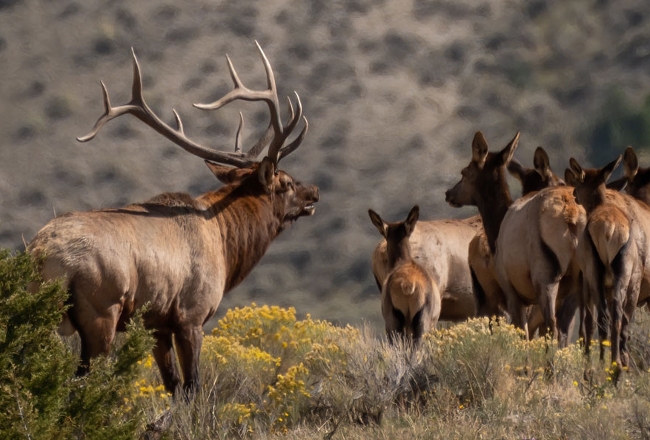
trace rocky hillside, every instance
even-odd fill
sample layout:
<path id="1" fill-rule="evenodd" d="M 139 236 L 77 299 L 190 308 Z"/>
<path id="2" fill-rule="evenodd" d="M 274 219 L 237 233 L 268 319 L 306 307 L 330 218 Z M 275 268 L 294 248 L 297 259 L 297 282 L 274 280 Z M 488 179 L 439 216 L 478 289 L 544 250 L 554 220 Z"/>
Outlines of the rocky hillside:
<path id="1" fill-rule="evenodd" d="M 495 147 L 501 147 L 520 129 L 523 135 L 517 158 L 530 165 L 536 145 L 547 147 L 555 169 L 561 173 L 571 154 L 583 160 L 614 157 L 628 141 L 639 147 L 650 145 L 650 112 L 644 102 L 650 88 L 650 3 L 645 0 L 482 0 L 407 0 L 205 1 L 179 2 L 0 0 L 0 198 L 0 246 L 20 250 L 51 217 L 69 211 L 118 206 L 147 199 L 164 191 L 186 191 L 195 196 L 219 185 L 203 164 L 133 118 L 124 117 L 109 124 L 90 144 L 79 144 L 74 138 L 88 132 L 102 111 L 99 78 L 105 81 L 115 105 L 129 100 L 131 74 L 130 47 L 137 53 L 143 72 L 146 98 L 154 110 L 171 122 L 173 107 L 181 113 L 188 136 L 217 148 L 232 149 L 239 111 L 245 112 L 248 143 L 267 127 L 266 106 L 258 103 L 237 103 L 216 112 L 203 112 L 190 106 L 194 102 L 207 102 L 227 92 L 231 85 L 224 55 L 229 54 L 247 86 L 264 86 L 264 73 L 253 41 L 259 41 L 274 67 L 281 95 L 299 92 L 311 127 L 301 148 L 282 162 L 283 168 L 297 178 L 320 185 L 321 199 L 314 217 L 302 219 L 280 237 L 248 279 L 225 299 L 223 308 L 255 302 L 295 306 L 299 312 L 344 323 L 381 322 L 377 290 L 370 269 L 370 255 L 379 238 L 367 216 L 369 206 L 388 219 L 398 219 L 418 202 L 422 218 L 469 216 L 473 209 L 456 210 L 444 204 L 444 190 L 457 181 L 461 167 L 468 161 L 472 134 L 480 128 Z"/>

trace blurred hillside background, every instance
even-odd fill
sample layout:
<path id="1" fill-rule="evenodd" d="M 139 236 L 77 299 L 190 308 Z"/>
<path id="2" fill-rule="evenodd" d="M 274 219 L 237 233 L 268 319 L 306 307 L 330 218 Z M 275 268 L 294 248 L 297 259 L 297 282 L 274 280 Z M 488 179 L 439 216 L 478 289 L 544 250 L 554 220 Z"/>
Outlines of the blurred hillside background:
<path id="1" fill-rule="evenodd" d="M 232 88 L 225 57 L 228 53 L 246 86 L 263 88 L 266 78 L 253 40 L 259 40 L 275 71 L 280 96 L 299 92 L 311 127 L 302 147 L 282 162 L 282 168 L 298 179 L 319 185 L 322 195 L 314 217 L 302 219 L 282 234 L 246 281 L 227 296 L 216 316 L 221 318 L 227 308 L 251 303 L 295 306 L 299 313 L 343 323 L 369 322 L 378 329 L 382 328 L 378 293 L 371 271 L 370 256 L 380 237 L 366 215 L 370 206 L 390 221 L 402 218 L 416 202 L 424 219 L 470 216 L 475 209 L 451 209 L 444 201 L 444 190 L 453 185 L 469 159 L 473 132 L 482 129 L 493 148 L 502 148 L 518 129 L 523 133 L 516 157 L 530 167 L 535 146 L 545 146 L 557 173 L 562 174 L 570 156 L 600 166 L 630 145 L 643 149 L 650 145 L 650 3 L 646 0 L 402 0 L 284 0 L 135 2 L 122 0 L 0 0 L 0 247 L 20 250 L 48 220 L 61 213 L 138 203 L 166 191 L 184 191 L 196 196 L 219 185 L 200 159 L 192 157 L 131 116 L 112 121 L 88 144 L 77 143 L 75 137 L 87 134 L 103 110 L 99 79 L 106 83 L 114 105 L 129 101 L 131 82 L 131 46 L 136 50 L 143 71 L 145 99 L 158 114 L 171 123 L 173 107 L 181 113 L 188 136 L 216 148 L 232 150 L 239 112 L 244 111 L 249 144 L 266 128 L 268 118 L 265 104 L 236 102 L 217 112 L 197 111 L 190 103 L 211 101 Z M 521 189 L 513 182 L 513 196 Z"/>

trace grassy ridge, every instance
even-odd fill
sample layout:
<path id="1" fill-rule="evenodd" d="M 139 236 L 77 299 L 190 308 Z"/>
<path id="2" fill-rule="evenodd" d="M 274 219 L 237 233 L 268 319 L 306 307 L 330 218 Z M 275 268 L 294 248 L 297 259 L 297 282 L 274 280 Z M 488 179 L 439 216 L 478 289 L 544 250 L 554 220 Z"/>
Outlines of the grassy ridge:
<path id="1" fill-rule="evenodd" d="M 24 285 L 37 280 L 32 261 L 24 254 L 13 256 L 4 251 L 0 256 L 0 430 L 0 438 L 182 438 L 420 438 L 648 438 L 650 431 L 650 316 L 646 310 L 639 310 L 631 329 L 630 350 L 634 365 L 617 379 L 613 368 L 594 359 L 586 359 L 577 344 L 560 350 L 553 341 L 542 339 L 526 341 L 520 331 L 502 321 L 477 319 L 429 333 L 417 351 L 406 345 L 391 345 L 366 327 L 338 326 L 313 318 L 297 319 L 295 309 L 254 305 L 229 310 L 204 340 L 201 361 L 201 390 L 193 402 L 174 401 L 165 391 L 150 352 L 152 340 L 137 318 L 109 358 L 95 360 L 90 375 L 75 379 L 76 358 L 71 344 L 61 340 L 54 334 L 65 293 L 55 284 L 44 284 L 38 292 L 27 294 Z"/>

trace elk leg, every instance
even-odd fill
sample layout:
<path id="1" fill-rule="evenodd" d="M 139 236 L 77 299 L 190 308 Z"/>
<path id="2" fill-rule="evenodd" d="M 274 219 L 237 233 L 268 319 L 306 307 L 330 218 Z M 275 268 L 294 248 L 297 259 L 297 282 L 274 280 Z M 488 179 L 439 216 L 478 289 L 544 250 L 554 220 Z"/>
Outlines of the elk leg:
<path id="1" fill-rule="evenodd" d="M 597 312 L 596 314 L 597 318 L 598 334 L 599 332 L 600 351 L 599 358 L 602 363 L 604 361 L 605 349 L 604 341 L 606 341 L 608 336 L 607 322 L 609 318 L 609 314 L 607 306 L 602 306 L 597 307 Z"/>
<path id="2" fill-rule="evenodd" d="M 174 395 L 180 383 L 180 377 L 176 366 L 176 362 L 173 344 L 172 341 L 172 334 L 169 332 L 156 332 L 154 335 L 156 343 L 153 349 L 153 355 L 160 372 L 162 380 L 166 390 Z"/>
<path id="3" fill-rule="evenodd" d="M 565 298 L 557 311 L 557 319 L 559 342 L 559 347 L 564 348 L 568 346 L 568 343 L 574 328 L 576 313 L 579 307 L 579 296 L 575 290 Z"/>
<path id="4" fill-rule="evenodd" d="M 187 398 L 192 398 L 198 390 L 200 385 L 199 364 L 200 353 L 203 336 L 203 331 L 201 326 L 195 327 L 187 327 L 175 332 L 175 336 L 177 345 L 178 356 L 184 380 L 184 388 Z"/>
<path id="5" fill-rule="evenodd" d="M 559 283 L 555 282 L 548 283 L 546 282 L 537 283 L 537 292 L 539 292 L 539 302 L 544 318 L 544 325 L 546 329 L 550 333 L 552 337 L 558 337 L 556 313 L 556 302 Z"/>
<path id="6" fill-rule="evenodd" d="M 523 329 L 527 339 L 529 338 L 528 325 L 526 317 L 527 307 L 516 295 L 512 287 L 509 288 L 513 291 L 508 292 L 507 298 L 508 312 L 510 314 L 513 325 L 518 328 Z"/>
<path id="7" fill-rule="evenodd" d="M 76 372 L 76 376 L 82 376 L 88 373 L 91 359 L 100 355 L 108 355 L 115 336 L 117 320 L 121 309 L 121 305 L 117 304 L 107 310 L 107 315 L 103 316 L 98 313 L 92 308 L 86 308 L 82 311 L 80 307 L 75 307 L 70 311 L 69 315 L 74 326 L 77 330 L 79 334 L 81 342 L 81 361 Z"/>

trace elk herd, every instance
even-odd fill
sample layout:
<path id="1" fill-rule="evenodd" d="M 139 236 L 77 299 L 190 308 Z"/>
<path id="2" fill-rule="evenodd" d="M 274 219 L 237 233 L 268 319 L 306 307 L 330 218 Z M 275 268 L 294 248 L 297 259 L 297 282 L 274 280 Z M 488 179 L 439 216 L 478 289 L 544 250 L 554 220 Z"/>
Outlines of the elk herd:
<path id="1" fill-rule="evenodd" d="M 519 142 L 519 132 L 503 149 L 491 152 L 481 131 L 472 140 L 470 162 L 461 172 L 461 180 L 444 194 L 452 207 L 476 206 L 480 215 L 462 219 L 418 221 L 419 209 L 416 204 L 403 221 L 388 223 L 370 208 L 370 219 L 383 238 L 372 253 L 372 270 L 381 294 L 381 308 L 389 341 L 401 336 L 416 342 L 440 320 L 459 321 L 476 316 L 506 316 L 529 337 L 548 332 L 566 346 L 577 314 L 585 348 L 588 353 L 596 323 L 601 343 L 610 338 L 612 360 L 622 367 L 628 364 L 627 329 L 636 307 L 650 302 L 650 170 L 640 168 L 633 148 L 601 169 L 585 169 L 573 157 L 562 180 L 551 171 L 548 154 L 540 147 L 534 152 L 534 168 L 526 168 L 513 158 Z M 151 110 L 144 100 L 140 67 L 133 52 L 133 80 L 131 101 L 121 106 L 111 105 L 107 90 L 102 81 L 104 112 L 88 135 L 77 139 L 83 143 L 94 138 L 107 121 L 129 113 L 193 155 L 200 157 L 223 186 L 194 198 L 182 193 L 164 193 L 147 201 L 120 208 L 72 213 L 54 218 L 37 233 L 26 249 L 40 260 L 43 280 L 60 279 L 71 296 L 58 331 L 63 335 L 80 334 L 81 360 L 77 374 L 87 373 L 92 357 L 108 353 L 117 331 L 121 331 L 136 310 L 146 305 L 142 320 L 155 334 L 154 356 L 167 391 L 193 394 L 199 386 L 199 358 L 205 322 L 215 313 L 224 294 L 239 284 L 260 260 L 273 240 L 297 218 L 313 215 L 320 190 L 314 185 L 299 182 L 278 168 L 279 161 L 296 150 L 305 138 L 308 126 L 298 94 L 288 100 L 288 115 L 283 119 L 272 67 L 258 44 L 268 84 L 265 90 L 252 90 L 244 86 L 228 57 L 227 61 L 234 87 L 228 94 L 211 104 L 194 104 L 199 109 L 216 110 L 235 100 L 262 101 L 268 105 L 271 120 L 263 136 L 243 153 L 240 123 L 232 152 L 219 151 L 187 138 L 179 114 L 174 110 L 176 127 L 170 126 Z M 514 201 L 508 186 L 506 171 L 522 183 L 522 196 Z M 624 177 L 609 184 L 607 180 L 622 159 L 624 166 Z M 303 129 L 289 141 L 300 124 Z"/>

